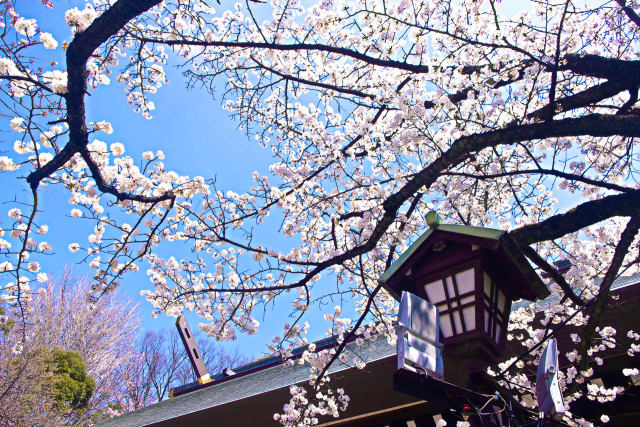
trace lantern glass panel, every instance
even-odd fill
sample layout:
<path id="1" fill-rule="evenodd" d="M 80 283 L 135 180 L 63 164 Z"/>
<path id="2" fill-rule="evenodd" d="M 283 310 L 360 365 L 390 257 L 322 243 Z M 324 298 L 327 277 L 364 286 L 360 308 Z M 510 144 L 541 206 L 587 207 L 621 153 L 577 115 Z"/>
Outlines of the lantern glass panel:
<path id="1" fill-rule="evenodd" d="M 432 304 L 436 304 L 440 302 L 445 300 L 445 295 L 442 280 L 438 280 L 425 285 L 425 289 L 428 299 Z"/>
<path id="2" fill-rule="evenodd" d="M 498 289 L 498 298 L 497 305 L 498 311 L 499 309 L 501 313 L 505 313 L 504 312 L 506 308 L 506 300 L 505 296 L 502 291 Z"/>
<path id="3" fill-rule="evenodd" d="M 471 267 L 438 280 L 433 281 L 425 285 L 424 289 L 428 300 L 440 310 L 440 326 L 443 339 L 475 330 L 478 326 L 476 321 L 475 286 L 475 268 Z M 489 328 L 495 333 L 494 322 L 489 322 L 489 313 L 485 317 L 485 329 L 489 334 Z M 491 280 L 486 276 L 487 294 L 486 300 L 490 299 L 492 288 Z M 487 310 L 492 305 L 487 305 Z M 495 289 L 493 295 L 495 299 Z"/>
<path id="4" fill-rule="evenodd" d="M 486 272 L 484 272 L 484 292 L 487 297 L 490 297 L 491 293 L 491 280 Z"/>
<path id="5" fill-rule="evenodd" d="M 473 306 L 469 306 L 471 307 L 467 307 L 462 310 L 467 330 L 475 330 L 476 327 L 475 322 L 475 307 Z"/>
<path id="6" fill-rule="evenodd" d="M 440 317 L 440 323 L 441 331 L 443 335 L 444 338 L 447 338 L 453 335 L 452 323 L 451 322 L 450 315 L 448 314 L 441 314 Z"/>
<path id="7" fill-rule="evenodd" d="M 485 309 L 484 312 L 484 320 L 485 332 L 489 333 L 489 313 L 487 309 Z"/>
<path id="8" fill-rule="evenodd" d="M 452 298 L 455 294 L 455 292 L 452 277 L 447 277 L 446 280 L 447 286 L 448 298 Z"/>
<path id="9" fill-rule="evenodd" d="M 474 288 L 474 280 L 475 276 L 473 268 L 457 273 L 455 276 L 458 289 L 458 293 L 461 295 L 471 292 L 473 292 Z"/>
<path id="10" fill-rule="evenodd" d="M 460 315 L 460 311 L 455 309 L 452 313 L 452 314 L 454 321 L 455 327 L 457 334 L 461 334 L 464 330 L 462 326 L 461 316 Z"/>
<path id="11" fill-rule="evenodd" d="M 460 299 L 460 304 L 463 305 L 470 303 L 474 301 L 474 297 L 475 296 L 471 295 Z"/>

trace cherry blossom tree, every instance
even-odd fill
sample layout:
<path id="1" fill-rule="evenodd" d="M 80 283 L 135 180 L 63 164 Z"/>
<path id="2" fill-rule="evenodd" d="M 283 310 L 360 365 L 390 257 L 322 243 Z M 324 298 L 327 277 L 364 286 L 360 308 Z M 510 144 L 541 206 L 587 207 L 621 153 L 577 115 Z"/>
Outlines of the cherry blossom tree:
<path id="1" fill-rule="evenodd" d="M 623 351 L 638 352 L 637 330 L 615 331 L 600 322 L 609 302 L 610 287 L 617 277 L 637 272 L 640 192 L 637 182 L 638 155 L 635 140 L 640 134 L 637 105 L 640 64 L 637 55 L 640 20 L 637 0 L 576 0 L 523 2 L 522 12 L 506 13 L 506 2 L 483 0 L 321 1 L 316 4 L 275 0 L 266 5 L 251 2 L 231 6 L 200 0 L 94 0 L 68 10 L 64 16 L 72 31 L 68 41 L 55 41 L 44 24 L 19 14 L 12 0 L 0 4 L 3 26 L 0 65 L 4 114 L 16 138 L 12 152 L 0 157 L 0 170 L 25 179 L 32 199 L 8 209 L 9 222 L 1 241 L 2 300 L 27 314 L 36 282 L 46 280 L 37 259 L 52 250 L 46 240 L 47 214 L 39 211 L 39 193 L 48 185 L 68 191 L 72 216 L 95 222 L 88 246 L 69 241 L 69 251 L 84 253 L 93 272 L 95 297 L 114 291 L 124 274 L 147 264 L 153 289 L 145 294 L 157 311 L 176 316 L 184 308 L 204 318 L 200 328 L 221 341 L 257 331 L 256 311 L 293 294 L 295 316 L 272 346 L 284 355 L 306 338 L 308 308 L 338 296 L 355 304 L 358 320 L 342 318 L 339 310 L 326 314 L 328 332 L 342 335 L 382 333 L 391 337 L 395 302 L 377 283 L 378 277 L 425 227 L 424 214 L 435 208 L 447 222 L 496 227 L 509 231 L 526 256 L 551 278 L 550 290 L 563 304 L 535 304 L 512 314 L 512 330 L 525 331 L 528 355 L 534 358 L 553 331 L 538 322 L 536 312 L 554 324 L 573 326 L 582 331 L 575 348 L 565 350 L 580 368 L 563 374 L 568 400 L 603 394 L 614 397 L 625 390 L 594 390 L 586 381 L 603 341 L 618 347 L 616 337 L 628 336 L 634 343 Z M 254 185 L 239 195 L 203 178 L 182 176 L 167 168 L 162 150 L 146 151 L 140 160 L 125 155 L 125 144 L 101 142 L 101 135 L 115 133 L 108 117 L 88 119 L 85 106 L 101 100 L 87 97 L 100 85 L 120 83 L 133 110 L 151 119 L 156 93 L 166 82 L 166 66 L 182 65 L 187 86 L 223 91 L 225 108 L 257 143 L 274 151 L 270 170 L 253 173 Z M 325 414 L 337 416 L 348 400 L 328 388 L 315 405 L 297 389 L 280 421 L 290 425 Z M 313 388 L 328 387 L 324 374 L 327 364 L 344 355 L 342 344 L 331 352 L 309 353 Z M 493 372 L 516 392 L 531 385 L 506 365 Z M 276 217 L 285 243 L 260 241 L 258 230 Z M 164 256 L 159 247 L 182 244 L 192 250 L 179 259 Z M 65 65 L 46 59 L 46 50 L 64 49 Z M 572 268 L 563 277 L 552 264 L 559 259 L 571 259 Z"/>

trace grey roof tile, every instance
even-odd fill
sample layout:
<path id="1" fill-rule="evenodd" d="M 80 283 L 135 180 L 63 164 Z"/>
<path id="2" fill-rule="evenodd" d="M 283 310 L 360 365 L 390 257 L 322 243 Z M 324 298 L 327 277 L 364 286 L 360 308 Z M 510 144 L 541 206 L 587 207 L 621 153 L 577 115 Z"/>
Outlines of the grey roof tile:
<path id="1" fill-rule="evenodd" d="M 288 367 L 281 363 L 252 373 L 202 388 L 112 419 L 99 425 L 107 427 L 128 426 L 142 426 L 172 419 L 201 410 L 215 407 L 234 401 L 257 395 L 284 387 L 304 382 L 309 378 L 309 365 L 299 365 L 297 359 L 294 366 Z M 375 341 L 375 351 L 371 352 L 368 344 L 356 349 L 355 344 L 351 343 L 347 346 L 368 362 L 384 358 L 396 353 L 396 347 L 389 345 L 383 338 Z M 333 373 L 353 367 L 336 361 L 328 372 Z"/>

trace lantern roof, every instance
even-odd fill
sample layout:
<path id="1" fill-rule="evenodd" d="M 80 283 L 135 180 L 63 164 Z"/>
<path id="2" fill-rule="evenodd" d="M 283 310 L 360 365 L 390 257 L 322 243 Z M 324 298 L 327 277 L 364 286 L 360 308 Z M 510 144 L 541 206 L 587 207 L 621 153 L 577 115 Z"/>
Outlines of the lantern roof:
<path id="1" fill-rule="evenodd" d="M 512 290 L 516 297 L 533 301 L 547 297 L 550 292 L 524 256 L 516 243 L 508 233 L 502 230 L 480 227 L 449 224 L 443 224 L 436 212 L 432 211 L 427 214 L 426 218 L 429 229 L 420 236 L 383 274 L 379 280 L 395 298 L 399 300 L 399 292 L 392 283 L 395 276 L 410 269 L 412 265 L 418 261 L 429 264 L 429 259 L 423 257 L 431 247 L 445 240 L 464 242 L 471 246 L 481 248 L 488 252 L 497 263 L 506 269 L 508 275 L 518 286 Z"/>

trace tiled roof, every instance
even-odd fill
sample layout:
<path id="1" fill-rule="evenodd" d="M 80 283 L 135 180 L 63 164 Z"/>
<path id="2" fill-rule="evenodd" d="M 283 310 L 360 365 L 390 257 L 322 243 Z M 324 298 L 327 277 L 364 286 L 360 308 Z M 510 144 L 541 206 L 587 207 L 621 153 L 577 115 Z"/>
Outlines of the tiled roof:
<path id="1" fill-rule="evenodd" d="M 237 378 L 231 378 L 226 381 L 213 382 L 204 387 L 176 397 L 149 406 L 107 421 L 99 425 L 107 427 L 128 426 L 142 426 L 169 420 L 188 414 L 222 405 L 242 399 L 307 381 L 309 377 L 309 366 L 296 363 L 293 367 L 288 367 L 281 363 L 261 369 L 256 365 L 263 362 L 263 360 L 245 366 L 232 369 L 237 373 L 255 370 Z M 375 348 L 373 352 L 367 345 L 356 348 L 354 343 L 350 343 L 347 347 L 354 351 L 367 362 L 372 362 L 396 354 L 396 347 L 389 345 L 383 338 L 375 341 Z M 330 374 L 344 370 L 352 367 L 336 361 L 329 370 Z M 218 375 L 213 378 L 223 378 Z"/>
<path id="2" fill-rule="evenodd" d="M 301 365 L 297 363 L 291 367 L 285 367 L 280 357 L 269 357 L 233 369 L 234 375 L 220 374 L 213 376 L 213 382 L 181 395 L 107 421 L 101 425 L 108 427 L 127 426 L 141 426 L 175 419 L 182 416 L 279 389 L 308 381 L 309 369 L 307 364 Z M 357 353 L 364 361 L 369 362 L 382 359 L 396 354 L 395 346 L 390 345 L 383 339 L 378 339 L 372 352 L 368 345 L 356 348 L 354 342 L 348 345 L 349 349 Z M 612 290 L 640 284 L 640 274 L 618 278 L 612 285 Z M 335 346 L 335 336 L 316 342 L 317 349 Z M 329 373 L 333 373 L 352 368 L 353 367 L 337 362 L 330 368 Z M 293 358 L 298 358 L 307 347 L 302 347 L 294 350 Z M 530 304 L 527 300 L 512 304 L 514 309 Z"/>
<path id="3" fill-rule="evenodd" d="M 626 287 L 640 284 L 640 273 L 637 273 L 630 276 L 622 276 L 617 278 L 613 283 L 611 287 L 612 291 L 621 289 Z M 528 306 L 531 302 L 523 300 L 516 301 L 512 305 L 512 311 L 516 310 L 520 308 Z M 552 295 L 541 302 L 546 303 L 551 303 L 557 300 L 557 296 Z M 596 279 L 596 283 L 600 279 Z"/>
<path id="4" fill-rule="evenodd" d="M 640 273 L 637 273 L 630 276 L 623 276 L 616 279 L 612 285 L 611 289 L 613 290 L 618 289 L 629 286 L 635 285 L 640 283 Z"/>

